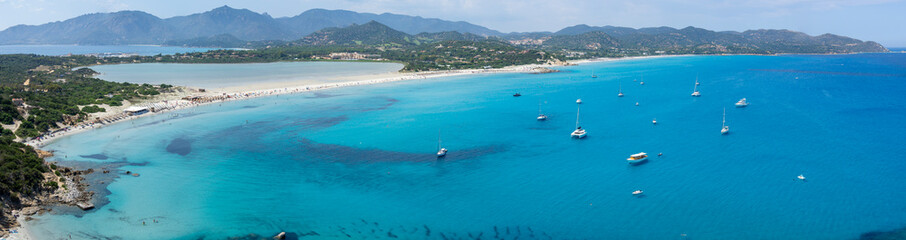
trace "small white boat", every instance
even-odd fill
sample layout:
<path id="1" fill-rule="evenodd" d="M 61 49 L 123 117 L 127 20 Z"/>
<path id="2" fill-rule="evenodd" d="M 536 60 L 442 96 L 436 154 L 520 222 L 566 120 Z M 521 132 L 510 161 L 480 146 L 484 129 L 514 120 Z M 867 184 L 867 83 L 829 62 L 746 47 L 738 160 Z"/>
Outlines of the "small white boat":
<path id="1" fill-rule="evenodd" d="M 579 127 L 571 133 L 571 137 L 578 138 L 584 138 L 586 135 L 587 134 L 585 129 L 581 129 L 581 127 Z"/>
<path id="2" fill-rule="evenodd" d="M 805 180 L 805 177 L 804 176 L 800 174 L 800 175 L 796 177 L 800 180 Z"/>
<path id="3" fill-rule="evenodd" d="M 635 106 L 639 106 L 639 102 L 637 102 L 636 101 Z"/>
<path id="4" fill-rule="evenodd" d="M 652 120 L 653 125 L 654 124 L 657 124 L 656 118 Z"/>
<path id="5" fill-rule="evenodd" d="M 726 120 L 725 119 L 726 111 L 724 107 L 724 110 L 722 124 L 721 134 L 727 134 L 729 131 L 729 126 L 725 124 Z"/>
<path id="6" fill-rule="evenodd" d="M 620 83 L 619 91 L 618 93 L 618 97 L 623 97 L 624 95 L 622 92 L 621 81 Z"/>
<path id="7" fill-rule="evenodd" d="M 743 98 L 736 103 L 735 102 L 735 106 L 739 108 L 748 106 L 749 103 L 748 103 L 746 98 Z"/>
<path id="8" fill-rule="evenodd" d="M 580 138 L 578 139 L 584 138 L 587 134 L 586 130 L 579 126 L 579 113 L 580 105 L 577 106 L 577 110 L 576 129 L 571 133 L 571 137 L 576 138 Z"/>
<path id="9" fill-rule="evenodd" d="M 577 99 L 576 102 L 578 104 L 582 104 L 582 100 L 581 99 Z"/>
<path id="10" fill-rule="evenodd" d="M 636 196 L 644 194 L 643 193 L 643 191 L 641 190 L 637 190 L 635 191 L 634 192 L 633 190 L 632 195 Z"/>
<path id="11" fill-rule="evenodd" d="M 646 82 L 642 81 L 641 80 L 640 85 L 644 85 L 645 83 Z"/>
<path id="12" fill-rule="evenodd" d="M 646 153 L 642 152 L 636 154 L 634 154 L 630 156 L 627 160 L 629 164 L 633 164 L 643 162 L 646 160 L 647 160 L 648 156 Z"/>

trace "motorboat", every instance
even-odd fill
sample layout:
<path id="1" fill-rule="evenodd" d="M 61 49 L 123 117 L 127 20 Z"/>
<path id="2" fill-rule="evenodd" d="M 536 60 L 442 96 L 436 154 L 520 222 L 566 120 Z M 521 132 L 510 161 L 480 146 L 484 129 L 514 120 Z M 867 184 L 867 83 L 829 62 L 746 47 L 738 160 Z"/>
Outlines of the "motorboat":
<path id="1" fill-rule="evenodd" d="M 748 103 L 746 98 L 742 98 L 742 99 L 735 103 L 735 106 L 739 108 L 745 107 L 748 106 L 749 103 Z"/>
<path id="2" fill-rule="evenodd" d="M 627 160 L 629 164 L 633 164 L 643 162 L 647 160 L 648 159 L 648 155 L 646 153 L 642 152 L 636 154 L 634 154 L 630 156 Z"/>

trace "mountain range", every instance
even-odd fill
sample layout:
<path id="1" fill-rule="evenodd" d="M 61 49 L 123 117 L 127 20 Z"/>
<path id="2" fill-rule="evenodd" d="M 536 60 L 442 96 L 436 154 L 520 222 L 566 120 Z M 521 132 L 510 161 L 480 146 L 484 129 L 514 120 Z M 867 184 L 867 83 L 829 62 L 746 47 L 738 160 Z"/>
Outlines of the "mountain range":
<path id="1" fill-rule="evenodd" d="M 403 32 L 410 34 L 451 31 L 464 32 L 487 36 L 494 35 L 502 35 L 502 33 L 480 26 L 461 21 L 457 22 L 437 19 L 386 13 L 382 14 L 363 13 L 341 10 L 312 9 L 292 17 L 274 18 L 265 13 L 258 13 L 245 9 L 236 9 L 224 6 L 206 12 L 163 19 L 141 11 L 126 11 L 88 14 L 63 21 L 53 22 L 35 26 L 31 25 L 17 25 L 0 32 L 0 44 L 71 44 L 94 45 L 141 44 L 161 44 L 170 40 L 184 40 L 228 34 L 245 41 L 270 40 L 296 40 L 321 29 L 333 27 L 345 27 L 355 24 L 362 24 L 372 21 L 377 21 Z"/>
<path id="2" fill-rule="evenodd" d="M 600 52 L 605 51 L 638 54 L 655 50 L 670 53 L 820 53 L 883 52 L 889 51 L 878 43 L 830 34 L 811 36 L 804 33 L 786 30 L 750 30 L 742 32 L 728 31 L 719 32 L 693 27 L 679 29 L 668 27 L 638 28 L 579 25 L 567 27 L 555 32 L 503 33 L 470 23 L 386 13 L 382 14 L 363 13 L 341 10 L 312 9 L 292 17 L 274 18 L 267 14 L 223 6 L 206 12 L 163 19 L 141 11 L 127 11 L 87 14 L 71 19 L 34 26 L 17 25 L 0 32 L 0 44 L 71 44 L 90 45 L 157 44 L 188 46 L 248 47 L 288 44 L 325 45 L 329 44 L 350 45 L 378 45 L 391 43 L 397 45 L 418 45 L 422 43 L 453 40 L 479 41 L 488 39 L 508 42 L 515 45 L 551 50 L 584 51 Z"/>

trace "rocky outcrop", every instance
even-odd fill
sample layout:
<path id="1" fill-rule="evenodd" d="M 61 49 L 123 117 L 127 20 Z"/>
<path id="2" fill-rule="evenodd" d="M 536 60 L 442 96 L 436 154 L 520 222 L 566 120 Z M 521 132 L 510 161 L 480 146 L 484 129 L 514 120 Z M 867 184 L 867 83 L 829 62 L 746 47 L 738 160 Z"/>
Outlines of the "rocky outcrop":
<path id="1" fill-rule="evenodd" d="M 31 215 L 44 213 L 51 210 L 50 206 L 57 205 L 80 206 L 91 206 L 91 200 L 94 193 L 87 190 L 88 185 L 83 183 L 84 175 L 93 173 L 93 169 L 83 170 L 74 170 L 70 168 L 55 166 L 51 163 L 45 162 L 46 167 L 54 170 L 44 174 L 44 184 L 42 188 L 36 190 L 33 195 L 25 196 L 12 196 L 8 199 L 3 199 L 3 207 L 0 212 L 0 237 L 10 229 L 18 227 L 18 218 L 23 216 L 27 220 Z M 44 151 L 37 150 L 39 154 Z M 86 210 L 91 208 L 82 208 Z"/>

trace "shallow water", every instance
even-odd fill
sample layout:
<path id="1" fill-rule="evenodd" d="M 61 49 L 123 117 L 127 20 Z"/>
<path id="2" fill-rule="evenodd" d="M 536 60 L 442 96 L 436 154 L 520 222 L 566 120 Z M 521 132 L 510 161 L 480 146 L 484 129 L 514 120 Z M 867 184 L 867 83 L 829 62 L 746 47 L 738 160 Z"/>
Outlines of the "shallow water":
<path id="1" fill-rule="evenodd" d="M 347 77 L 352 76 L 372 75 L 398 72 L 404 65 L 397 63 L 369 62 L 276 62 L 272 63 L 224 64 L 175 64 L 153 63 L 106 65 L 95 66 L 89 67 L 101 73 L 98 77 L 105 80 L 117 82 L 160 84 L 164 83 L 172 85 L 208 88 L 217 88 L 243 86 L 251 84 L 308 81 L 313 82 L 329 82 L 352 81 Z"/>
<path id="2" fill-rule="evenodd" d="M 108 203 L 84 215 L 46 214 L 27 224 L 39 239 L 73 238 L 172 239 L 222 239 L 253 234 L 268 237 L 285 230 L 305 239 L 391 238 L 628 239 L 854 239 L 867 232 L 896 229 L 906 225 L 906 168 L 904 146 L 906 127 L 897 123 L 906 116 L 906 54 L 862 54 L 839 56 L 699 56 L 607 62 L 560 68 L 565 72 L 553 74 L 501 74 L 409 81 L 237 101 L 148 117 L 62 138 L 47 147 L 58 151 L 54 159 L 104 164 L 141 174 L 140 178 L 122 175 L 109 186 Z M 567 137 L 575 125 L 576 98 L 583 98 L 581 125 L 590 132 L 586 139 L 574 140 Z M 624 158 L 641 151 L 665 154 L 639 166 L 629 166 Z M 450 154 L 444 159 L 435 159 L 438 132 Z M 725 107 L 731 132 L 720 136 L 721 113 Z M 689 97 L 698 75 L 702 98 Z M 733 108 L 733 103 L 745 96 L 752 104 L 746 108 Z M 543 122 L 535 121 L 539 105 L 550 118 Z M 632 197 L 631 191 L 645 190 L 645 197 Z M 616 97 L 620 82 L 626 97 Z M 808 181 L 795 179 L 801 173 Z"/>

